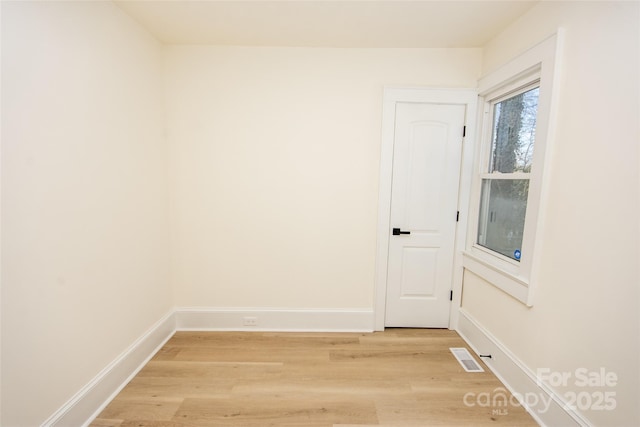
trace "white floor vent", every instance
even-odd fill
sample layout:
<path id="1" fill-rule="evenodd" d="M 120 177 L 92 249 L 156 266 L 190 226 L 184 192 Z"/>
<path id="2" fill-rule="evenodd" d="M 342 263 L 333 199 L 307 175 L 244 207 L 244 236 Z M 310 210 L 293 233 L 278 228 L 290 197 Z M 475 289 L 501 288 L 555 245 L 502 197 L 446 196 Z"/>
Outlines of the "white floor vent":
<path id="1" fill-rule="evenodd" d="M 450 348 L 450 350 L 456 358 L 462 367 L 468 372 L 484 372 L 484 369 L 479 365 L 466 348 Z"/>

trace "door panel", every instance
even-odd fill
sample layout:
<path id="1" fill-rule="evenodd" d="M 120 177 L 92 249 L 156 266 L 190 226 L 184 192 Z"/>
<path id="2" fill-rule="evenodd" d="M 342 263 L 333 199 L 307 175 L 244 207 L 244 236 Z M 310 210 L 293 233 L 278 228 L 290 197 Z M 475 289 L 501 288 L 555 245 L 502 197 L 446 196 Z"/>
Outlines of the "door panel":
<path id="1" fill-rule="evenodd" d="M 403 250 L 402 259 L 403 265 L 401 283 L 401 298 L 422 297 L 431 297 L 435 294 L 436 286 L 436 279 L 435 275 L 437 264 L 437 251 L 432 248 L 423 248 L 405 247 Z"/>
<path id="2" fill-rule="evenodd" d="M 440 142 L 445 139 L 446 127 L 443 123 L 421 121 L 408 124 L 408 158 L 404 159 L 407 169 L 399 179 L 406 179 L 407 193 L 404 199 L 405 204 L 404 209 L 405 220 L 402 225 L 412 230 L 420 230 L 425 231 L 436 230 L 440 221 L 438 211 L 432 207 L 440 202 L 441 190 L 440 166 L 446 159 L 446 145 Z"/>
<path id="3" fill-rule="evenodd" d="M 416 103 L 397 103 L 396 107 L 391 208 L 391 228 L 399 228 L 411 234 L 390 235 L 388 261 L 387 294 L 385 318 L 385 327 L 448 327 L 450 306 L 449 295 L 452 278 L 455 231 L 463 129 L 465 117 L 465 106 L 459 105 Z"/>

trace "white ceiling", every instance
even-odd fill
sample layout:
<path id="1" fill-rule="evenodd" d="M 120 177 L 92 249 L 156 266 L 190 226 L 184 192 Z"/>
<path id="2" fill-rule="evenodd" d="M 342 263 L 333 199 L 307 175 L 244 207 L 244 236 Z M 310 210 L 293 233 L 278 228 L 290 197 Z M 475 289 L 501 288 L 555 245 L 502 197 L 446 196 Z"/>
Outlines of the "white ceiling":
<path id="1" fill-rule="evenodd" d="M 395 47 L 419 48 L 445 47 L 480 47 L 535 4 L 537 0 L 486 1 L 482 0 L 463 1 L 455 0 L 415 0 L 411 1 L 393 0 L 376 1 L 356 0 L 296 0 L 282 1 L 260 0 L 256 1 L 236 0 L 221 1 L 217 0 L 114 0 L 120 7 L 146 28 L 160 41 L 169 44 L 193 44 L 271 46 L 342 47 L 384 48 Z"/>

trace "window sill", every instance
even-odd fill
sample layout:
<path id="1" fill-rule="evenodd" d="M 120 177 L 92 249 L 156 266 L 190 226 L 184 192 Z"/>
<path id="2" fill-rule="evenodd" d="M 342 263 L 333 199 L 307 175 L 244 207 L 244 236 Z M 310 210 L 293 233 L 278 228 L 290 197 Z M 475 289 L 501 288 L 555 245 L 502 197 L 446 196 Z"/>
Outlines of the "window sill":
<path id="1" fill-rule="evenodd" d="M 473 273 L 477 275 L 499 289 L 505 292 L 517 300 L 530 307 L 532 305 L 530 297 L 531 294 L 528 280 L 521 278 L 494 265 L 485 259 L 470 252 L 465 251 L 463 254 L 463 267 Z"/>

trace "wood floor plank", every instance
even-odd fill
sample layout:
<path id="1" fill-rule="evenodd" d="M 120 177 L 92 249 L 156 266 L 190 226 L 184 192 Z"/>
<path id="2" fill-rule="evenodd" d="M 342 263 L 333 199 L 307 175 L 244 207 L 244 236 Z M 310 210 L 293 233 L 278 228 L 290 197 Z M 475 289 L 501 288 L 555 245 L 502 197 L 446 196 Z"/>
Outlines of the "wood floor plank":
<path id="1" fill-rule="evenodd" d="M 111 419 L 134 420 L 141 419 L 170 421 L 185 399 L 181 398 L 173 398 L 169 399 L 154 398 L 152 399 L 137 399 L 133 400 L 127 399 L 116 399 L 100 414 L 99 418 L 104 419 Z"/>
<path id="2" fill-rule="evenodd" d="M 286 379 L 303 377 L 321 380 L 326 379 L 346 381 L 359 381 L 364 378 L 368 379 L 374 382 L 382 382 L 387 381 L 392 384 L 402 378 L 414 381 L 420 380 L 425 381 L 440 373 L 455 375 L 464 371 L 456 361 L 441 357 L 428 358 L 411 360 L 404 358 L 395 361 L 385 357 L 367 357 L 350 360 L 346 359 L 330 363 L 318 363 L 311 367 L 301 364 L 287 364 L 283 367 L 282 378 Z"/>
<path id="3" fill-rule="evenodd" d="M 210 398 L 228 395 L 237 382 L 237 379 L 200 378 L 170 377 L 156 377 L 136 376 L 121 392 L 118 396 L 118 399 L 142 399 L 165 398 Z"/>
<path id="4" fill-rule="evenodd" d="M 495 393 L 504 387 L 491 372 L 467 373 L 450 352 L 448 347 L 466 347 L 465 342 L 452 330 L 392 329 L 370 334 L 354 333 L 177 332 L 95 420 L 91 427 L 200 427 L 204 426 L 231 427 L 299 426 L 310 427 L 394 427 L 488 425 L 536 426 L 535 422 L 520 406 L 492 407 L 465 398 L 466 394 Z"/>
<path id="5" fill-rule="evenodd" d="M 92 427 L 121 427 L 123 420 L 110 419 L 106 419 L 96 418 L 91 424 Z"/>
<path id="6" fill-rule="evenodd" d="M 283 364 L 279 362 L 204 362 L 182 361 L 151 361 L 137 374 L 141 377 L 162 377 L 185 378 L 210 378 L 215 379 L 232 378 L 234 379 L 272 377 L 278 375 L 282 372 Z"/>
<path id="7" fill-rule="evenodd" d="M 339 394 L 345 396 L 363 396 L 368 397 L 378 395 L 412 393 L 413 391 L 411 384 L 407 382 L 393 382 L 372 380 L 365 378 L 343 380 L 338 378 L 331 379 L 313 378 L 286 379 L 273 381 L 258 381 L 242 382 L 233 387 L 232 394 L 251 394 L 257 396 L 261 396 L 273 394 L 296 396 L 302 392 L 310 398 L 318 394 Z"/>
<path id="8" fill-rule="evenodd" d="M 269 363 L 304 362 L 309 363 L 329 361 L 329 351 L 317 349 L 313 349 L 289 347 L 253 347 L 249 348 L 245 346 L 239 345 L 232 347 L 216 348 L 215 352 L 208 347 L 172 347 L 177 350 L 170 360 L 179 361 L 220 362 L 260 362 Z"/>
<path id="9" fill-rule="evenodd" d="M 228 347 L 252 348 L 265 349 L 272 347 L 283 348 L 308 348 L 312 342 L 314 348 L 333 348 L 345 345 L 357 345 L 362 334 L 356 333 L 341 334 L 337 333 L 317 333 L 317 337 L 312 334 L 287 333 L 240 332 L 178 332 L 167 342 L 167 346 L 206 347 L 214 347 L 218 349 Z"/>
<path id="10" fill-rule="evenodd" d="M 118 427 L 199 427 L 193 424 L 171 421 L 145 420 L 126 420 Z"/>
<path id="11" fill-rule="evenodd" d="M 360 399 L 339 399 L 328 397 L 317 396 L 313 399 L 289 396 L 283 397 L 265 397 L 259 400 L 253 400 L 248 396 L 238 396 L 230 399 L 186 399 L 174 417 L 174 421 L 184 421 L 200 425 L 217 425 L 221 423 L 229 426 L 258 427 L 266 426 L 321 425 L 330 426 L 337 422 L 368 423 L 378 423 L 375 414 L 375 406 L 373 402 Z"/>
<path id="12" fill-rule="evenodd" d="M 182 347 L 173 347 L 165 345 L 155 354 L 151 360 L 156 361 L 160 361 L 175 360 L 175 357 L 182 351 Z"/>

